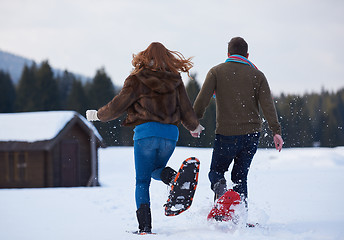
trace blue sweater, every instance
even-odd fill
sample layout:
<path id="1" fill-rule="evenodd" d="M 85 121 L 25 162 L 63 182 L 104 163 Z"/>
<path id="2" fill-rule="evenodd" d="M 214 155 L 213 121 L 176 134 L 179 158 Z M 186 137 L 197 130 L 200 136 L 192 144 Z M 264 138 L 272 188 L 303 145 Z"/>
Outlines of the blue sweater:
<path id="1" fill-rule="evenodd" d="M 149 137 L 159 137 L 163 138 L 177 141 L 179 136 L 179 131 L 177 126 L 172 124 L 165 124 L 157 122 L 148 122 L 136 126 L 134 130 L 134 135 L 133 140 L 137 140 Z"/>

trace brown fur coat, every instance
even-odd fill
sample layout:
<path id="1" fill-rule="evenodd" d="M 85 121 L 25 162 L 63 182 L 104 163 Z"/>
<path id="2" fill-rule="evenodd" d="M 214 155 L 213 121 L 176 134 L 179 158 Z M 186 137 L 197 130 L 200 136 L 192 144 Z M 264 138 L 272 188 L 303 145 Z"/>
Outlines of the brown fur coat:
<path id="1" fill-rule="evenodd" d="M 147 69 L 145 69 L 135 75 L 131 75 L 126 79 L 123 87 L 119 94 L 112 99 L 109 103 L 98 110 L 98 117 L 102 122 L 113 120 L 119 117 L 125 112 L 127 112 L 127 117 L 122 125 L 126 126 L 135 126 L 147 122 L 157 122 L 177 125 L 181 122 L 187 130 L 195 130 L 199 123 L 186 92 L 185 87 L 179 74 L 168 72 L 158 72 Z"/>

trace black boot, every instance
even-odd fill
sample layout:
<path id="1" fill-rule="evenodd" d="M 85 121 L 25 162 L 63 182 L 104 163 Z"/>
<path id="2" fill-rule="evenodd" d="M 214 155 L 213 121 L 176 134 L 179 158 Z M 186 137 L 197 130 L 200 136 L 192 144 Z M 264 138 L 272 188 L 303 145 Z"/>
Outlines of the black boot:
<path id="1" fill-rule="evenodd" d="M 168 185 L 171 185 L 173 181 L 174 180 L 177 173 L 176 171 L 169 167 L 165 167 L 162 171 L 160 177 L 163 182 Z"/>
<path id="2" fill-rule="evenodd" d="M 223 178 L 221 179 L 217 182 L 214 185 L 212 190 L 213 190 L 215 194 L 214 198 L 214 202 L 215 201 L 219 198 L 227 191 L 226 180 L 227 179 Z"/>
<path id="3" fill-rule="evenodd" d="M 141 204 L 140 208 L 136 211 L 137 218 L 139 225 L 139 233 L 151 233 L 152 226 L 151 221 L 151 211 L 149 205 L 150 204 Z"/>

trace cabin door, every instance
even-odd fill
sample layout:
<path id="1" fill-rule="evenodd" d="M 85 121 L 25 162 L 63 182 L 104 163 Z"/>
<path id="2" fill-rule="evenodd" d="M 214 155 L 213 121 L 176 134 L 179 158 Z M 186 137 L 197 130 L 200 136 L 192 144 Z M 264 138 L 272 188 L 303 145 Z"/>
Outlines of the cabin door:
<path id="1" fill-rule="evenodd" d="M 61 146 L 61 186 L 64 187 L 70 187 L 79 186 L 78 175 L 78 160 L 79 156 L 78 151 L 78 143 L 75 141 L 62 141 Z"/>

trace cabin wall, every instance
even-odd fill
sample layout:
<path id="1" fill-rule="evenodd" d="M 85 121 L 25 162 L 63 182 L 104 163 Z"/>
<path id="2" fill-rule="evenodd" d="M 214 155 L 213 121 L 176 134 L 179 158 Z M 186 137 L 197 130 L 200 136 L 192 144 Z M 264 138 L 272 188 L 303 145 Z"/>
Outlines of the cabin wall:
<path id="1" fill-rule="evenodd" d="M 0 188 L 37 188 L 46 186 L 45 171 L 46 164 L 45 155 L 43 151 L 12 151 L 6 152 L 2 151 L 0 154 Z"/>
<path id="2" fill-rule="evenodd" d="M 53 168 L 53 180 L 54 186 L 86 186 L 91 174 L 91 163 L 90 148 L 89 137 L 81 127 L 76 123 L 72 128 L 60 138 L 58 143 L 54 146 L 51 152 L 52 156 Z M 71 162 L 75 161 L 69 165 L 66 162 L 66 158 L 68 158 L 69 151 L 70 153 Z M 72 153 L 76 147 L 77 154 Z M 71 171 L 68 173 L 65 171 Z M 75 179 L 72 179 L 73 175 Z M 68 178 L 67 180 L 64 178 Z"/>

